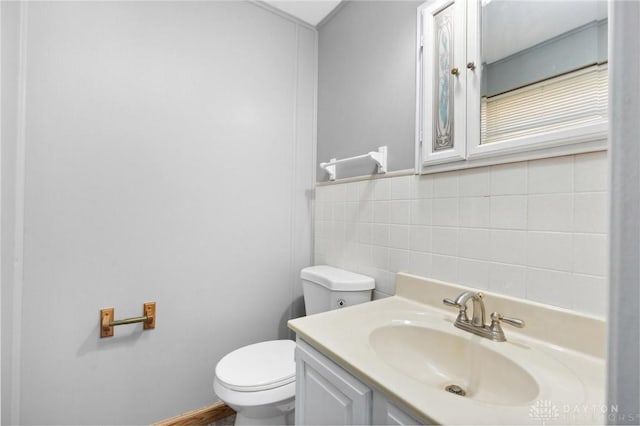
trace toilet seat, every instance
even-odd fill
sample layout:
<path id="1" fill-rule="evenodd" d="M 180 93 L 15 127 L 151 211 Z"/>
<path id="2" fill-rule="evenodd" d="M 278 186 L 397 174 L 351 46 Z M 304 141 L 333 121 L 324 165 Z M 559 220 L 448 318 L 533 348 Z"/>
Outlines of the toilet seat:
<path id="1" fill-rule="evenodd" d="M 227 389 L 239 392 L 253 392 L 264 391 L 281 387 L 294 382 L 295 378 L 295 361 L 294 357 L 295 347 L 295 342 L 288 340 L 273 340 L 249 345 L 238 349 L 228 354 L 220 360 L 215 369 L 216 380 Z"/>
<path id="2" fill-rule="evenodd" d="M 285 409 L 293 409 L 296 383 L 294 382 L 275 388 L 261 391 L 249 392 L 242 392 L 229 389 L 216 378 L 214 378 L 213 389 L 217 397 L 238 412 L 243 408 L 256 407 L 262 407 L 270 405 L 279 410 L 283 404 Z"/>

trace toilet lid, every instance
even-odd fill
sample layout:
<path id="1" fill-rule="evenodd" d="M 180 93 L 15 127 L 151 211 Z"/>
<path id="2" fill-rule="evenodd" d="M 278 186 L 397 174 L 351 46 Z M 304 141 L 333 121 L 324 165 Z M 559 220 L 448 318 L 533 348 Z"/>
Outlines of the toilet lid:
<path id="1" fill-rule="evenodd" d="M 240 348 L 228 354 L 220 360 L 216 367 L 215 372 L 217 379 L 227 388 L 238 391 L 257 391 L 275 388 L 295 381 L 295 362 L 294 358 L 295 342 L 288 340 L 273 340 L 250 345 Z"/>

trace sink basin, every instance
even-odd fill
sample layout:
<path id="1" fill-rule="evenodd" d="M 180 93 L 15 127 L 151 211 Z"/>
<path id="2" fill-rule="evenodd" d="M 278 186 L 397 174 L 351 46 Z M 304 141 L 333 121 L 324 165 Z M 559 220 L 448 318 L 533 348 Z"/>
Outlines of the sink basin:
<path id="1" fill-rule="evenodd" d="M 525 369 L 498 352 L 489 348 L 487 344 L 502 345 L 506 343 L 481 342 L 479 337 L 471 335 L 463 336 L 418 325 L 402 323 L 382 326 L 373 330 L 369 336 L 369 342 L 375 353 L 387 364 L 401 373 L 423 383 L 446 392 L 445 388 L 453 384 L 466 392 L 465 396 L 451 395 L 455 397 L 469 398 L 479 402 L 501 405 L 517 405 L 530 404 L 540 393 L 538 383 Z"/>

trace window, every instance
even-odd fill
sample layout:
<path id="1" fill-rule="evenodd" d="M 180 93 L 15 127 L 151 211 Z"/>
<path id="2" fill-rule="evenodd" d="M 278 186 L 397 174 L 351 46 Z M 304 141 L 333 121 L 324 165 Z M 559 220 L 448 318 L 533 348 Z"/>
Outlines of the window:
<path id="1" fill-rule="evenodd" d="M 481 98 L 481 144 L 488 144 L 512 140 L 570 128 L 578 128 L 600 123 L 606 123 L 607 113 L 607 65 L 596 65 L 501 94 Z"/>

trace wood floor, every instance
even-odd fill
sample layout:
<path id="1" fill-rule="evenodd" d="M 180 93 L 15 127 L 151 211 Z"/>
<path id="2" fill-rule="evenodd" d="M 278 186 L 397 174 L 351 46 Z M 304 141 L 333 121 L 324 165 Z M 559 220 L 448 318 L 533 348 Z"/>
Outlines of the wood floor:
<path id="1" fill-rule="evenodd" d="M 153 426 L 204 426 L 208 425 L 223 426 L 228 426 L 233 425 L 233 421 L 235 418 L 235 411 L 222 402 L 219 402 L 210 406 L 182 414 L 169 419 L 154 423 Z"/>

